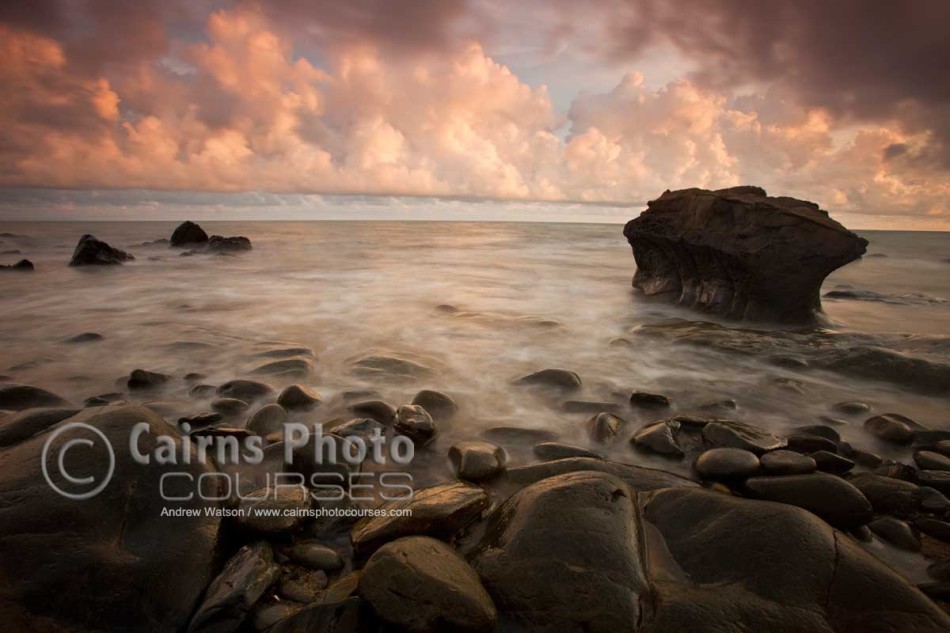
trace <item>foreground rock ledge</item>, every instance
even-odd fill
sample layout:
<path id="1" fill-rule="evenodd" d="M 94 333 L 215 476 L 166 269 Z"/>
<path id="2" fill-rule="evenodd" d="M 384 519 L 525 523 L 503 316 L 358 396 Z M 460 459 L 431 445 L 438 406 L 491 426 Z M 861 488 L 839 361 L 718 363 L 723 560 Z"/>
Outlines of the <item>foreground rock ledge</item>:
<path id="1" fill-rule="evenodd" d="M 648 296 L 663 296 L 675 303 L 731 318 L 789 323 L 813 323 L 821 309 L 819 290 L 827 274 L 865 254 L 867 242 L 832 219 L 814 203 L 787 197 L 769 197 L 763 189 L 749 186 L 712 191 L 697 188 L 666 192 L 648 205 L 648 209 L 625 226 L 624 233 L 632 248 L 638 266 L 632 285 Z"/>

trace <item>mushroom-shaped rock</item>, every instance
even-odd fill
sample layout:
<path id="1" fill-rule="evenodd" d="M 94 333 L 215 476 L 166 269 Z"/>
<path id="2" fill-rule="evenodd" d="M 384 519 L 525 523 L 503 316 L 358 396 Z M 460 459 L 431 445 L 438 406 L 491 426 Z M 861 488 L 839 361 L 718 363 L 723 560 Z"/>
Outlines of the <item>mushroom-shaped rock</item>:
<path id="1" fill-rule="evenodd" d="M 860 257 L 866 250 L 867 242 L 832 219 L 814 203 L 787 197 L 769 197 L 760 187 L 744 186 L 714 191 L 697 188 L 665 192 L 637 218 L 627 223 L 623 232 L 632 247 L 637 266 L 633 286 L 649 296 L 661 296 L 679 304 L 731 318 L 801 323 L 813 322 L 821 307 L 819 290 L 825 277 L 836 269 Z"/>

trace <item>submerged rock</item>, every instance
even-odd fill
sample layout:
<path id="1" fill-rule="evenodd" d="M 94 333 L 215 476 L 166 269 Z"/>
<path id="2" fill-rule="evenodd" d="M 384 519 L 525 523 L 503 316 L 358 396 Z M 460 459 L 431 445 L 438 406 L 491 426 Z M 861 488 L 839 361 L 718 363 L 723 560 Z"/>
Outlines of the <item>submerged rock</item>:
<path id="1" fill-rule="evenodd" d="M 216 253 L 227 253 L 248 251 L 252 250 L 252 246 L 251 242 L 247 237 L 241 236 L 225 237 L 217 235 L 213 235 L 209 239 L 207 246 L 208 251 Z"/>
<path id="2" fill-rule="evenodd" d="M 283 359 L 270 362 L 255 368 L 251 373 L 257 375 L 290 376 L 305 376 L 312 372 L 313 368 L 312 364 L 309 360 L 292 358 L 290 359 Z"/>
<path id="3" fill-rule="evenodd" d="M 23 259 L 11 265 L 0 265 L 0 271 L 27 272 L 31 272 L 35 270 L 34 264 L 29 259 Z"/>
<path id="4" fill-rule="evenodd" d="M 358 359 L 352 363 L 353 373 L 366 378 L 382 378 L 394 381 L 403 382 L 429 377 L 434 373 L 432 369 L 418 362 L 393 356 L 377 355 L 372 355 Z"/>
<path id="5" fill-rule="evenodd" d="M 664 192 L 661 197 L 648 203 L 648 209 L 625 226 L 624 233 L 632 248 L 638 267 L 632 284 L 648 296 L 663 296 L 676 303 L 732 318 L 804 323 L 813 322 L 821 307 L 819 290 L 825 277 L 836 269 L 860 257 L 866 251 L 867 241 L 844 228 L 813 203 L 786 197 L 768 197 L 764 189 L 744 186 L 714 191 L 691 189 Z"/>
<path id="6" fill-rule="evenodd" d="M 196 223 L 189 221 L 185 221 L 176 228 L 170 239 L 170 246 L 177 248 L 195 246 L 199 246 L 207 244 L 209 239 L 208 234 Z"/>
<path id="7" fill-rule="evenodd" d="M 127 261 L 134 260 L 134 256 L 120 249 L 115 248 L 87 233 L 81 237 L 70 262 L 69 266 L 100 265 L 117 265 Z"/>
<path id="8" fill-rule="evenodd" d="M 515 385 L 538 386 L 566 392 L 575 391 L 581 388 L 582 384 L 580 377 L 575 372 L 565 369 L 549 368 L 532 373 L 522 377 L 515 381 Z"/>
<path id="9" fill-rule="evenodd" d="M 545 479 L 518 492 L 492 513 L 484 536 L 473 559 L 473 563 L 499 612 L 501 630 L 539 630 L 563 633 L 579 633 L 587 631 L 633 631 L 641 616 L 641 600 L 650 592 L 640 553 L 642 544 L 635 494 L 618 478 L 604 473 L 578 472 Z"/>
<path id="10" fill-rule="evenodd" d="M 127 381 L 127 387 L 131 390 L 153 390 L 160 389 L 172 378 L 168 375 L 141 369 L 134 369 L 131 373 Z"/>
<path id="11" fill-rule="evenodd" d="M 377 616 L 400 630 L 418 632 L 457 631 L 464 633 L 489 633 L 495 630 L 497 619 L 496 609 L 474 570 L 449 546 L 430 537 L 406 537 L 385 545 L 375 552 L 366 564 L 359 582 L 359 593 L 369 604 Z"/>

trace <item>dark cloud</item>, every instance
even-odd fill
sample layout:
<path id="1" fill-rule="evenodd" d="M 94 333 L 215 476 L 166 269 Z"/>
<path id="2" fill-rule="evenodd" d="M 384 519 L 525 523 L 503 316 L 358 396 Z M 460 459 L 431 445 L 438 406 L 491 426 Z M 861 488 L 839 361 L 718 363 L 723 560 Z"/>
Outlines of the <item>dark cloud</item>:
<path id="1" fill-rule="evenodd" d="M 950 84 L 946 70 L 950 65 L 950 40 L 945 33 L 950 19 L 950 3 L 945 0 L 758 0 L 606 0 L 603 4 L 611 14 L 609 43 L 602 51 L 613 58 L 635 58 L 653 44 L 671 42 L 697 66 L 696 78 L 708 84 L 720 86 L 764 82 L 783 84 L 793 90 L 805 105 L 824 107 L 840 118 L 860 120 L 897 118 L 910 132 L 933 131 L 931 156 L 950 168 Z"/>

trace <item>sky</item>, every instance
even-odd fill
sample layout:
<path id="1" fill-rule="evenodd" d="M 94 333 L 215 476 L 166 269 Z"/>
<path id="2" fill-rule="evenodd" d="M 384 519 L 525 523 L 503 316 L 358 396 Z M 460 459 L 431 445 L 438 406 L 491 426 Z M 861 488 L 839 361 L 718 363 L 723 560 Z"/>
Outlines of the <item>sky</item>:
<path id="1" fill-rule="evenodd" d="M 852 228 L 950 230 L 950 40 L 950 2 L 943 0 L 518 0 L 35 0 L 0 3 L 0 219 L 305 219 L 309 218 L 482 219 L 619 222 L 634 216 L 666 189 L 757 184 L 774 194 L 813 200 Z"/>

